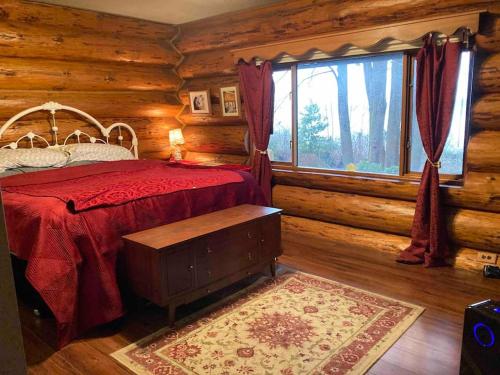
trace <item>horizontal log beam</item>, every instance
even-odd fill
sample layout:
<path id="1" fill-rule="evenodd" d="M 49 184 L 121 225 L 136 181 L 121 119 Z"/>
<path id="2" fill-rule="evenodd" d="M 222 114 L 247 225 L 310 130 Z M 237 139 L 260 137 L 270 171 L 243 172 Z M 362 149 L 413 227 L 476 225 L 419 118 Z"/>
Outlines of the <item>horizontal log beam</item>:
<path id="1" fill-rule="evenodd" d="M 480 53 L 487 52 L 500 52 L 500 17 L 496 14 L 486 14 L 481 18 L 480 25 L 480 32 L 475 38 L 476 45 Z"/>
<path id="2" fill-rule="evenodd" d="M 49 101 L 55 101 L 65 105 L 72 106 L 88 113 L 97 118 L 102 117 L 175 117 L 182 108 L 175 96 L 156 91 L 144 91 L 139 94 L 133 91 L 93 92 L 77 91 L 65 92 L 43 91 L 6 91 L 0 90 L 0 118 L 8 118 L 25 109 L 42 104 Z M 36 112 L 29 118 L 47 118 L 47 112 Z"/>
<path id="3" fill-rule="evenodd" d="M 468 170 L 472 171 L 497 173 L 500 172 L 500 131 L 483 131 L 473 135 L 468 144 L 467 155 L 467 164 Z"/>
<path id="4" fill-rule="evenodd" d="M 220 109 L 216 109 L 216 105 L 212 105 L 213 115 L 204 115 L 192 114 L 189 107 L 185 107 L 183 113 L 179 116 L 179 120 L 184 124 L 188 126 L 247 126 L 247 122 L 244 115 L 240 116 L 229 116 L 225 117 L 220 115 Z"/>
<path id="5" fill-rule="evenodd" d="M 476 77 L 476 88 L 483 93 L 500 93 L 500 52 L 495 54 L 491 55 L 482 62 L 478 68 L 478 74 L 474 77 Z"/>
<path id="6" fill-rule="evenodd" d="M 212 49 L 196 52 L 185 53 L 185 59 L 178 70 L 179 74 L 185 79 L 198 78 L 205 78 L 213 76 L 233 76 L 237 74 L 237 68 L 231 58 L 231 52 L 227 45 L 223 45 L 216 49 Z M 491 44 L 493 43 L 490 39 L 496 35 L 500 35 L 500 30 L 490 36 L 487 43 Z M 480 39 L 480 34 L 476 37 Z"/>
<path id="7" fill-rule="evenodd" d="M 234 86 L 239 84 L 239 78 L 236 74 L 234 75 L 223 76 L 217 77 L 212 77 L 192 78 L 186 80 L 180 93 L 181 96 L 186 96 L 188 91 L 204 90 L 209 89 L 213 94 L 218 93 L 220 88 L 228 86 Z"/>
<path id="8" fill-rule="evenodd" d="M 274 206 L 284 209 L 286 214 L 303 217 L 387 233 L 409 236 L 413 219 L 415 204 L 410 202 L 364 196 L 352 194 L 339 193 L 280 185 L 276 185 L 273 189 L 273 202 Z M 450 237 L 457 245 L 496 252 L 500 252 L 500 233 L 497 229 L 500 225 L 500 215 L 493 213 L 447 208 L 447 220 Z"/>
<path id="9" fill-rule="evenodd" d="M 219 100 L 215 101 L 212 97 L 212 113 L 208 115 L 194 114 L 191 113 L 191 108 L 189 104 L 185 105 L 181 115 L 179 116 L 179 120 L 186 125 L 200 126 L 207 125 L 223 125 L 227 126 L 231 125 L 242 126 L 246 126 L 247 124 L 246 116 L 244 112 L 243 107 L 240 107 L 240 116 L 223 116 L 221 106 Z"/>
<path id="10" fill-rule="evenodd" d="M 488 94 L 483 96 L 476 99 L 473 105 L 471 117 L 474 128 L 483 129 L 496 130 L 500 130 L 500 93 L 496 93 L 494 94 Z"/>
<path id="11" fill-rule="evenodd" d="M 66 90 L 89 91 L 126 90 L 158 90 L 175 92 L 181 80 L 172 70 L 162 66 L 127 63 L 104 63 L 94 62 L 90 63 L 18 58 L 8 58 L 0 57 L 0 87 L 4 90 L 48 90 L 61 91 Z"/>
<path id="12" fill-rule="evenodd" d="M 343 258 L 347 257 L 357 259 L 374 256 L 383 252 L 386 257 L 395 261 L 397 255 L 409 245 L 411 240 L 407 237 L 351 227 L 304 218 L 282 215 L 282 225 L 283 251 L 285 255 L 299 256 L 306 259 L 314 259 L 320 255 L 318 249 L 323 257 Z M 455 249 L 457 256 L 449 261 L 457 268 L 471 270 L 481 270 L 484 264 L 477 261 L 477 250 L 466 248 Z"/>
<path id="13" fill-rule="evenodd" d="M 168 140 L 169 130 L 180 127 L 179 122 L 173 117 L 164 117 L 160 118 L 125 118 L 117 119 L 132 126 L 138 135 L 139 143 L 142 139 L 151 138 L 162 139 Z M 104 118 L 103 123 L 106 127 L 117 120 L 112 118 L 113 121 Z"/>
<path id="14" fill-rule="evenodd" d="M 409 245 L 410 241 L 409 237 L 388 234 L 370 230 L 362 229 L 306 218 L 286 215 L 282 215 L 282 233 L 284 242 L 293 242 L 304 246 L 305 252 L 308 247 L 321 248 L 334 250 L 337 246 L 350 248 L 354 257 L 357 249 L 364 249 L 372 251 L 379 251 L 395 255 L 395 256 L 405 249 Z M 286 254 L 286 245 L 285 247 L 285 256 Z"/>
<path id="15" fill-rule="evenodd" d="M 98 118 L 98 121 L 106 127 L 114 123 L 121 122 L 125 123 L 131 126 L 137 134 L 139 141 L 143 138 L 161 138 L 168 139 L 168 131 L 173 128 L 180 126 L 175 118 L 125 118 L 117 117 L 115 118 Z M 43 119 L 20 120 L 11 125 L 2 136 L 1 143 L 3 144 L 8 141 L 16 139 L 30 131 L 34 132 L 45 137 L 49 137 L 53 134 L 51 130 L 52 126 L 50 117 Z M 58 128 L 59 138 L 60 143 L 70 133 L 78 129 L 89 133 L 92 135 L 99 135 L 99 131 L 96 126 L 90 123 L 85 118 L 60 118 L 56 114 L 56 124 Z M 8 119 L 0 119 L 0 124 L 2 124 Z"/>
<path id="16" fill-rule="evenodd" d="M 224 153 L 242 155 L 248 155 L 248 151 L 249 147 L 247 133 L 249 129 L 245 126 L 186 126 L 183 131 L 186 142 L 185 148 L 189 151 L 211 153 Z"/>
<path id="17" fill-rule="evenodd" d="M 122 122 L 131 126 L 134 130 L 137 136 L 139 143 L 139 157 L 144 158 L 153 153 L 160 153 L 166 159 L 170 154 L 170 149 L 168 141 L 168 130 L 179 126 L 178 122 L 173 118 L 99 118 L 99 121 L 106 127 L 113 123 Z M 48 119 L 40 120 L 21 120 L 13 124 L 4 134 L 0 141 L 0 147 L 14 141 L 31 131 L 46 138 L 52 145 L 55 140 L 51 131 L 51 124 Z M 57 119 L 58 133 L 58 140 L 59 144 L 63 143 L 67 135 L 78 129 L 88 134 L 99 138 L 103 137 L 99 130 L 93 125 L 82 119 L 74 119 L 64 118 L 62 119 Z M 129 133 L 125 130 L 121 133 L 124 137 L 124 146 L 127 147 L 131 146 Z M 113 131 L 110 137 L 110 143 L 114 144 L 118 144 L 118 131 Z M 20 143 L 20 147 L 30 147 L 28 141 Z M 45 144 L 41 143 L 36 145 L 40 147 L 45 147 Z M 1 119 L 0 123 L 4 123 Z"/>
<path id="18" fill-rule="evenodd" d="M 153 158 L 149 155 L 155 154 L 154 160 L 155 159 L 169 160 L 171 153 L 171 149 L 168 141 L 168 137 L 162 139 L 154 138 L 146 138 L 139 141 L 138 149 L 139 153 L 139 158 Z"/>
<path id="19" fill-rule="evenodd" d="M 411 202 L 390 200 L 390 199 L 368 197 L 360 195 L 331 192 L 286 186 L 276 185 L 273 189 L 273 203 L 276 207 L 284 209 L 286 214 L 310 218 L 345 225 L 397 234 L 409 235 L 412 222 L 415 204 Z"/>
<path id="20" fill-rule="evenodd" d="M 466 208 L 481 209 L 478 207 L 483 207 L 483 210 L 488 211 L 499 212 L 496 208 L 500 203 L 500 174 L 488 173 L 469 172 L 466 177 L 464 187 L 461 191 L 470 199 L 474 196 L 479 197 L 477 200 L 477 207 L 467 206 L 464 203 L 461 207 Z M 492 207 L 496 209 L 489 209 Z"/>
<path id="21" fill-rule="evenodd" d="M 139 158 L 152 158 L 151 155 L 158 154 L 153 158 L 160 158 L 167 159 L 170 154 L 170 147 L 168 141 L 168 130 L 180 126 L 174 118 L 104 118 L 98 120 L 106 127 L 117 122 L 123 122 L 131 126 L 134 130 L 139 141 Z M 17 140 L 20 137 L 30 131 L 42 136 L 51 144 L 55 141 L 51 130 L 51 123 L 47 120 L 21 120 L 12 125 L 0 140 L 0 145 L 2 146 Z M 90 135 L 99 138 L 104 138 L 99 130 L 93 125 L 82 119 L 71 119 L 66 118 L 57 120 L 57 127 L 59 128 L 58 137 L 59 144 L 63 143 L 67 135 L 78 129 L 85 132 Z M 124 140 L 123 147 L 131 147 L 130 135 L 125 129 L 122 133 Z M 118 139 L 118 131 L 114 130 L 110 136 L 110 143 L 115 144 L 119 144 Z M 28 141 L 20 142 L 20 147 L 30 147 Z M 41 142 L 35 146 L 44 147 L 46 145 Z"/>
<path id="22" fill-rule="evenodd" d="M 232 164 L 240 164 L 245 165 L 248 161 L 248 156 L 229 154 L 206 153 L 194 152 L 187 152 L 184 158 L 187 160 L 199 162 L 204 163 L 209 163 Z"/>
<path id="23" fill-rule="evenodd" d="M 178 74 L 184 79 L 217 76 L 233 76 L 237 74 L 237 66 L 233 63 L 233 59 L 229 49 L 219 49 L 210 51 L 190 54 L 185 56 L 185 58 L 177 70 Z"/>
<path id="24" fill-rule="evenodd" d="M 38 3 L 15 0 L 2 0 L 0 7 L 0 21 L 7 21 L 13 24 L 24 23 L 29 24 L 34 26 L 42 24 L 49 27 L 77 29 L 83 32 L 93 32 L 108 33 L 121 36 L 139 37 L 153 39 L 170 39 L 177 33 L 177 28 L 171 25 L 155 22 L 91 11 L 53 5 Z"/>
<path id="25" fill-rule="evenodd" d="M 177 43 L 178 48 L 184 53 L 225 48 L 233 48 L 260 44 L 322 33 L 351 30 L 360 28 L 434 16 L 445 15 L 462 12 L 474 9 L 487 9 L 495 4 L 495 1 L 468 0 L 452 0 L 434 3 L 430 8 L 427 0 L 397 0 L 386 2 L 374 2 L 370 0 L 347 0 L 340 2 L 334 2 L 326 0 L 296 0 L 287 2 L 285 7 L 282 2 L 269 6 L 236 12 L 180 25 L 182 29 L 182 37 Z"/>
<path id="26" fill-rule="evenodd" d="M 275 183 L 282 185 L 298 186 L 307 188 L 358 194 L 368 196 L 411 201 L 416 201 L 419 186 L 419 182 L 397 180 L 368 178 L 357 176 L 340 175 L 280 170 L 273 170 L 273 176 Z M 450 186 L 442 186 L 441 190 L 446 204 L 452 206 L 487 211 L 500 212 L 500 175 L 477 173 L 469 173 L 465 179 L 464 187 Z"/>
<path id="27" fill-rule="evenodd" d="M 170 149 L 167 149 L 159 151 L 152 151 L 148 150 L 142 151 L 139 147 L 139 157 L 142 159 L 148 159 L 165 160 L 169 160 L 171 156 L 171 152 Z"/>
<path id="28" fill-rule="evenodd" d="M 38 58 L 62 60 L 87 61 L 108 61 L 131 62 L 171 66 L 175 66 L 180 59 L 180 55 L 176 52 L 170 44 L 162 41 L 147 40 L 130 36 L 104 35 L 97 32 L 87 32 L 76 29 L 58 29 L 50 27 L 35 26 L 20 24 L 13 25 L 0 21 L 0 36 L 1 46 L 0 55 L 8 57 Z"/>

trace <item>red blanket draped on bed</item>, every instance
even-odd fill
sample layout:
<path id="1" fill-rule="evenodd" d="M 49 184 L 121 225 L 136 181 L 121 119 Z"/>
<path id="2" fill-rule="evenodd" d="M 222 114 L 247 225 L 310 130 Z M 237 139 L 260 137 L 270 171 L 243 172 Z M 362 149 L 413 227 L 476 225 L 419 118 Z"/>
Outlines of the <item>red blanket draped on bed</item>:
<path id="1" fill-rule="evenodd" d="M 116 258 L 122 246 L 121 235 L 245 203 L 264 204 L 263 193 L 248 173 L 217 168 L 199 168 L 191 166 L 173 165 L 158 161 L 121 161 L 95 164 L 1 178 L 10 249 L 20 258 L 27 260 L 26 277 L 42 297 L 54 314 L 58 328 L 59 345 L 63 346 L 73 338 L 91 327 L 114 320 L 124 314 L 116 277 Z"/>

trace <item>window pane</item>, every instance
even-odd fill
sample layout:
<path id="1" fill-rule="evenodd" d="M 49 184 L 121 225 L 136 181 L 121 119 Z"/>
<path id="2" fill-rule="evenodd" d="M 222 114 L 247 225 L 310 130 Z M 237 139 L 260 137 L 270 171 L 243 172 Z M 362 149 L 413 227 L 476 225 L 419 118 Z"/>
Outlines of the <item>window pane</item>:
<path id="1" fill-rule="evenodd" d="M 465 139 L 465 132 L 468 97 L 469 80 L 470 58 L 470 51 L 462 52 L 457 87 L 450 131 L 441 159 L 441 166 L 440 173 L 461 175 L 463 171 L 463 162 Z M 415 90 L 413 90 L 413 110 L 412 121 L 411 144 L 411 161 L 410 170 L 413 172 L 422 172 L 427 157 L 424 151 L 418 127 L 415 108 Z M 416 70 L 414 70 L 414 88 L 416 88 Z"/>
<path id="2" fill-rule="evenodd" d="M 381 55 L 298 64 L 297 73 L 298 111 L 298 165 L 303 167 L 324 168 L 328 169 L 390 174 L 399 174 L 401 118 L 402 72 L 403 53 L 394 53 Z"/>
<path id="3" fill-rule="evenodd" d="M 273 134 L 271 135 L 268 150 L 271 161 L 292 162 L 291 151 L 292 129 L 292 86 L 291 69 L 274 71 L 273 78 L 275 85 L 274 112 L 274 117 Z"/>

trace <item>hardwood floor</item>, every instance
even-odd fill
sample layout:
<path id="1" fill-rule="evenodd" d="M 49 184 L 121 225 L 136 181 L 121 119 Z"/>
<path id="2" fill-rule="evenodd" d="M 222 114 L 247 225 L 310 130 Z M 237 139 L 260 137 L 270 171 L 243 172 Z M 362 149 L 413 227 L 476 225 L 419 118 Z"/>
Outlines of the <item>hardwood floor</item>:
<path id="1" fill-rule="evenodd" d="M 326 252 L 311 248 L 295 248 L 290 244 L 286 244 L 285 255 L 280 258 L 281 264 L 358 287 L 367 290 L 421 305 L 427 310 L 370 370 L 369 374 L 385 375 L 390 374 L 458 374 L 461 342 L 463 311 L 468 304 L 487 298 L 500 299 L 500 280 L 485 279 L 478 273 L 447 268 L 428 269 L 418 266 L 408 266 L 397 264 L 388 254 L 356 251 L 356 259 L 352 255 L 352 249 L 338 249 Z M 59 351 L 53 350 L 55 339 L 53 321 L 49 318 L 39 318 L 34 315 L 30 306 L 21 299 L 20 309 L 27 360 L 30 374 L 128 374 L 129 371 L 113 360 L 109 354 L 167 325 L 167 313 L 158 307 L 150 306 L 130 313 L 127 317 L 92 332 Z M 190 305 L 179 308 L 178 315 L 186 315 L 248 284 L 253 280 L 246 280 L 228 289 L 207 297 Z"/>

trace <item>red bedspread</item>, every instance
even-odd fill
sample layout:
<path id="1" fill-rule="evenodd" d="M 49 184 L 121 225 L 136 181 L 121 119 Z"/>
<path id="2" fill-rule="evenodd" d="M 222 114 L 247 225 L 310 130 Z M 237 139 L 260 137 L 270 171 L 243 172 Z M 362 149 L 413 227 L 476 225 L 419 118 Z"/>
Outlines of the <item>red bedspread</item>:
<path id="1" fill-rule="evenodd" d="M 124 313 L 116 276 L 116 258 L 122 248 L 122 235 L 245 203 L 263 204 L 264 200 L 260 189 L 248 173 L 217 168 L 199 168 L 192 166 L 172 165 L 159 161 L 136 161 L 103 162 L 102 163 L 7 177 L 1 179 L 10 248 L 19 258 L 27 260 L 26 277 L 51 309 L 56 319 L 60 346 L 67 344 L 71 339 L 92 327 L 118 318 Z"/>

